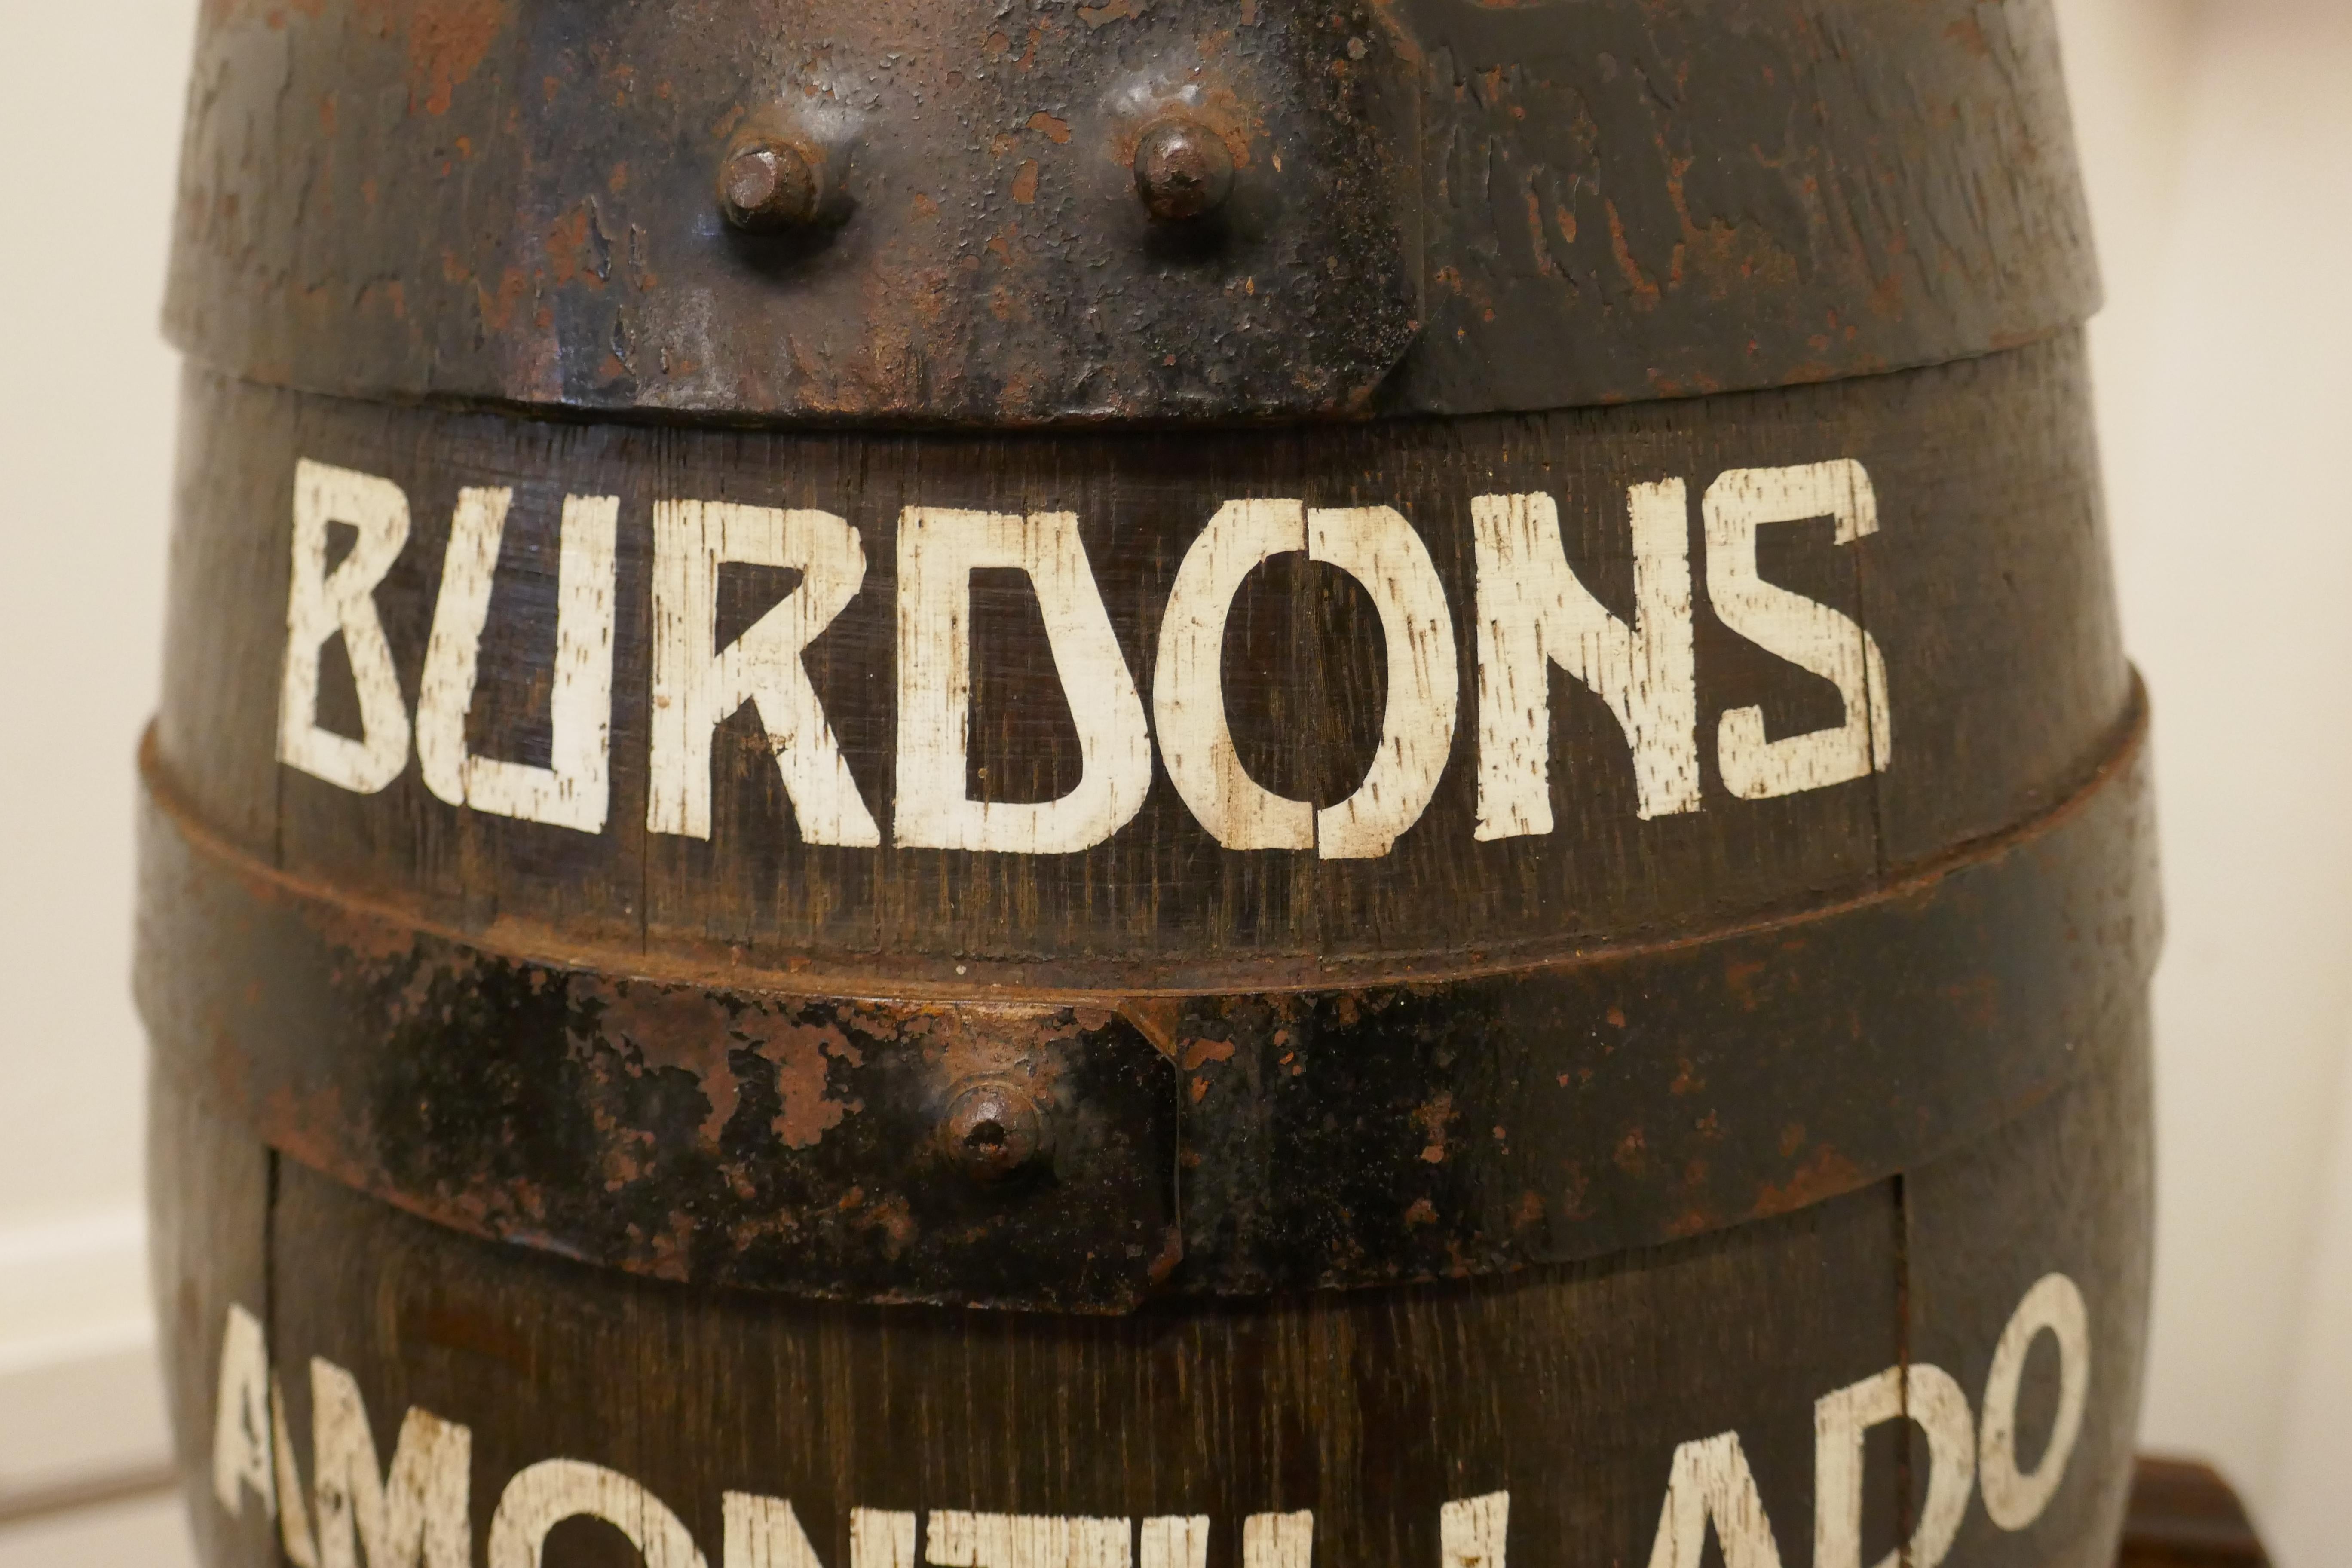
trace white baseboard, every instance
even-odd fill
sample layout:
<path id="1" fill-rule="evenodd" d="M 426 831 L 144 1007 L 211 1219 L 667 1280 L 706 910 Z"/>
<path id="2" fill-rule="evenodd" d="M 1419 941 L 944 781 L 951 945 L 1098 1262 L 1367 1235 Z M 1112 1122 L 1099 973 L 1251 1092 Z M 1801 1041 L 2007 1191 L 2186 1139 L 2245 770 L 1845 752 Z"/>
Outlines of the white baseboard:
<path id="1" fill-rule="evenodd" d="M 171 1447 L 147 1282 L 143 1214 L 129 1207 L 62 1221 L 0 1228 L 0 1510 L 12 1500 L 66 1494 L 160 1473 L 170 1462 Z"/>

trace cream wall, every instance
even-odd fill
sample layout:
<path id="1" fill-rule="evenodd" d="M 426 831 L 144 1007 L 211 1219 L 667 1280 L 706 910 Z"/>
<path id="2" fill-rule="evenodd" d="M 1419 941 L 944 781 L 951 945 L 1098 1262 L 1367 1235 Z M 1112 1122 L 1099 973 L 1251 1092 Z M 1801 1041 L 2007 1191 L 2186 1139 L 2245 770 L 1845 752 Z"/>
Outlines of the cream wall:
<path id="1" fill-rule="evenodd" d="M 2341 694 L 2352 671 L 2352 618 L 2342 608 L 2352 569 L 2352 495 L 2339 476 L 2352 437 L 2352 6 L 2326 0 L 2060 0 L 2084 152 L 2111 298 L 2092 335 L 2126 633 L 2153 691 L 2169 942 L 2157 984 L 2160 1222 L 2146 1437 L 2153 1445 L 2217 1455 L 2244 1487 L 2287 1568 L 2344 1563 L 2340 1495 L 2352 1490 L 2352 1442 L 2335 1416 L 2352 1396 L 2352 1175 L 2328 1176 L 2352 1152 L 2344 1064 L 2352 1019 L 2352 734 Z"/>
<path id="2" fill-rule="evenodd" d="M 140 1178 L 142 1045 L 128 994 L 132 748 L 156 686 L 175 367 L 155 332 L 193 5 L 186 0 L 91 0 L 73 6 L 0 0 L 0 822 L 8 825 L 0 887 L 0 1499 L 152 1469 L 166 1454 L 145 1298 Z M 48 1542 L 45 1561 L 68 1562 L 67 1545 Z"/>
<path id="3" fill-rule="evenodd" d="M 2352 1403 L 2352 812 L 2343 805 L 2352 741 L 2337 694 L 2352 669 L 2352 618 L 2337 607 L 2352 574 L 2352 504 L 2332 473 L 2352 421 L 2352 8 L 2336 0 L 2059 0 L 2111 302 L 2093 334 L 2126 626 L 2155 693 L 2171 942 L 2158 988 L 2162 1211 L 2148 1440 L 2219 1456 L 2252 1495 L 2286 1568 L 2321 1568 L 2346 1556 L 2327 1521 L 2352 1479 L 2352 1447 L 2335 1415 Z M 138 1200 L 140 1040 L 127 997 L 132 745 L 155 687 L 174 366 L 154 332 L 192 0 L 87 0 L 74 6 L 0 5 L 0 57 L 12 67 L 0 103 L 0 530 L 10 568 L 0 575 L 0 820 L 12 825 L 0 914 L 0 1503 L 13 1491 L 144 1469 L 161 1458 L 161 1430 L 148 1368 Z M 173 1562 L 169 1510 L 94 1515 L 82 1548 L 54 1521 L 36 1538 L 0 1529 L 0 1563 Z"/>

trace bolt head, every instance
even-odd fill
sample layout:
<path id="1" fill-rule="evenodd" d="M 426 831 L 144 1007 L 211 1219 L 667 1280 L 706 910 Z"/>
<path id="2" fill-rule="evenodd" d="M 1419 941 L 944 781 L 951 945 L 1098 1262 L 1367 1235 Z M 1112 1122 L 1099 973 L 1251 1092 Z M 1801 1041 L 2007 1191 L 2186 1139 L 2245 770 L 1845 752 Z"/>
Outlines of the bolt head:
<path id="1" fill-rule="evenodd" d="M 1225 201 L 1233 186 L 1234 163 L 1224 138 L 1195 121 L 1168 117 L 1149 126 L 1139 138 L 1133 165 L 1137 192 L 1153 218 L 1174 223 L 1196 219 L 1212 213 Z"/>
<path id="2" fill-rule="evenodd" d="M 992 1186 L 1018 1173 L 1037 1158 L 1045 1145 L 1045 1122 L 1034 1098 L 1017 1084 L 992 1079 L 968 1083 L 953 1093 L 941 1133 L 948 1155 L 975 1183 Z"/>
<path id="3" fill-rule="evenodd" d="M 823 190 L 817 160 L 806 149 L 778 138 L 761 138 L 736 144 L 722 163 L 718 184 L 721 210 L 731 226 L 748 232 L 772 232 L 814 222 L 822 206 Z"/>

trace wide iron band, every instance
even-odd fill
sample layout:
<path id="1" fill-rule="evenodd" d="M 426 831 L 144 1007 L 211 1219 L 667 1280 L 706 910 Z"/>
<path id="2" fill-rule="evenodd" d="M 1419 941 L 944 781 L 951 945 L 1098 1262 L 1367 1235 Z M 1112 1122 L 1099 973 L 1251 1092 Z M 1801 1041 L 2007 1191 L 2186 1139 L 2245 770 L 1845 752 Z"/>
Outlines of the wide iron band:
<path id="1" fill-rule="evenodd" d="M 1202 0 L 985 7 L 813 0 L 595 9 L 530 0 L 312 0 L 286 8 L 225 0 L 204 8 L 183 163 L 168 319 L 173 341 L 209 366 L 285 387 L 369 396 L 486 399 L 609 413 L 1029 425 L 1532 410 L 1809 383 L 1976 355 L 2052 335 L 2087 317 L 2098 294 L 2048 2 L 1623 0 L 1501 5 L 1472 0 L 1353 0 L 1323 7 Z M 1231 167 L 1214 210 L 1171 216 L 1149 192 L 1150 148 L 1172 131 Z M 795 164 L 798 223 L 774 171 Z"/>
<path id="2" fill-rule="evenodd" d="M 1984 1131 L 2084 1069 L 2122 1038 L 2158 941 L 2141 709 L 2133 719 L 2094 779 L 2054 811 L 1857 898 L 1790 917 L 1655 944 L 1572 952 L 1497 972 L 1237 994 L 985 990 L 963 996 L 824 995 L 786 972 L 715 981 L 656 952 L 571 948 L 563 960 L 499 949 L 285 876 L 228 847 L 189 816 L 149 749 L 138 991 L 163 1072 L 299 1161 L 457 1228 L 662 1278 L 827 1297 L 1120 1312 L 1157 1296 L 1356 1285 L 1491 1272 L 1648 1245 L 1800 1207 L 1903 1170 Z M 1035 1112 L 1017 1169 L 998 1181 L 956 1142 L 976 1089 Z"/>

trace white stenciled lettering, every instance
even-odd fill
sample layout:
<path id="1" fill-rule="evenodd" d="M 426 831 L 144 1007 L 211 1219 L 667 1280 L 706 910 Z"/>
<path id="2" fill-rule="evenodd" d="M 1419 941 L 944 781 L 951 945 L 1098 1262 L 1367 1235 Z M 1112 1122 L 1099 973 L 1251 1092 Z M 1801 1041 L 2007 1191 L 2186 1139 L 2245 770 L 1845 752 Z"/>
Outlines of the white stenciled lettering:
<path id="1" fill-rule="evenodd" d="M 267 1517 L 275 1518 L 278 1506 L 271 1441 L 270 1378 L 265 1333 L 257 1319 L 241 1305 L 230 1304 L 226 1313 L 216 1382 L 212 1468 L 215 1497 L 230 1517 L 241 1517 L 247 1490 L 257 1496 Z"/>
<path id="2" fill-rule="evenodd" d="M 273 1372 L 270 1384 L 271 1429 L 278 1497 L 279 1500 L 279 1533 L 282 1549 L 293 1568 L 319 1568 L 318 1552 L 296 1455 L 289 1428 L 281 1383 Z"/>
<path id="3" fill-rule="evenodd" d="M 1510 1496 L 1507 1490 L 1443 1503 L 1440 1513 L 1441 1568 L 1506 1568 Z"/>
<path id="4" fill-rule="evenodd" d="M 936 1510 L 927 1515 L 924 1561 L 935 1568 L 1129 1568 L 1131 1521 L 1126 1518 L 1024 1515 Z"/>
<path id="5" fill-rule="evenodd" d="M 1151 740 L 1140 696 L 1119 646 L 1072 513 L 1009 514 L 911 508 L 902 517 L 898 538 L 898 734 L 896 768 L 895 840 L 906 847 L 1040 854 L 1075 853 L 1108 840 L 1140 811 L 1151 781 Z M 971 692 L 970 575 L 982 568 L 1013 568 L 1026 573 L 1037 596 L 1055 670 L 1078 735 L 1083 769 L 1077 784 L 1060 799 L 1037 804 L 971 799 L 967 787 Z"/>
<path id="6" fill-rule="evenodd" d="M 469 1516 L 470 1430 L 413 1406 L 404 1414 L 389 1471 L 381 1470 L 362 1395 L 350 1373 L 321 1358 L 311 1362 L 316 1541 L 318 1568 L 469 1568 L 472 1554 Z"/>
<path id="7" fill-rule="evenodd" d="M 556 649 L 551 676 L 551 765 L 546 768 L 468 752 L 465 730 L 477 687 L 482 637 L 512 491 L 503 488 L 462 489 L 455 511 L 417 701 L 415 741 L 422 778 L 436 798 L 485 812 L 598 834 L 605 824 L 609 797 L 618 499 L 568 495 L 560 521 Z"/>
<path id="8" fill-rule="evenodd" d="M 1222 677 L 1223 642 L 1233 604 L 1249 574 L 1276 555 L 1303 552 L 1307 546 L 1306 509 L 1297 500 L 1235 500 L 1222 506 L 1181 562 L 1163 616 L 1153 678 L 1153 696 L 1161 757 L 1172 784 L 1192 815 L 1221 846 L 1229 849 L 1308 849 L 1314 847 L 1316 818 L 1312 803 L 1272 794 L 1249 776 L 1239 757 L 1230 725 Z"/>
<path id="9" fill-rule="evenodd" d="M 677 1514 L 641 1484 L 608 1468 L 575 1459 L 556 1458 L 541 1461 L 517 1473 L 504 1489 L 490 1525 L 486 1568 L 541 1568 L 541 1552 L 549 1532 L 563 1520 L 583 1516 L 599 1519 L 617 1528 L 639 1552 L 646 1568 L 708 1568 L 707 1562 Z"/>
<path id="10" fill-rule="evenodd" d="M 1995 1348 L 1983 1396 L 1979 1457 L 1980 1484 L 1988 1515 L 2004 1531 L 2022 1531 L 2042 1515 L 2060 1485 L 2081 1432 L 2087 1400 L 2091 1355 L 2087 1309 L 2079 1288 L 2065 1274 L 2044 1275 L 2029 1290 L 2006 1325 Z M 2060 1394 L 2055 1420 L 2040 1459 L 2032 1471 L 2021 1470 L 2017 1450 L 2017 1406 L 2027 1355 L 2035 1339 L 2045 1331 L 2053 1337 L 2059 1356 Z"/>
<path id="11" fill-rule="evenodd" d="M 860 1507 L 850 1510 L 851 1568 L 915 1568 L 918 1516 L 911 1511 L 873 1510 Z"/>
<path id="12" fill-rule="evenodd" d="M 1459 678 L 1453 623 L 1443 585 L 1425 545 L 1400 513 L 1387 506 L 1308 511 L 1307 540 L 1309 558 L 1344 570 L 1366 590 L 1378 610 L 1386 647 L 1388 688 L 1382 731 L 1372 764 L 1356 792 L 1317 816 L 1318 851 L 1324 859 L 1382 858 L 1428 808 L 1450 756 L 1458 712 Z"/>
<path id="13" fill-rule="evenodd" d="M 1425 813 L 1450 755 L 1459 702 L 1455 643 L 1444 588 L 1426 547 L 1400 513 L 1385 507 L 1309 510 L 1295 500 L 1229 501 L 1215 516 L 1181 563 L 1162 625 L 1153 685 L 1162 757 L 1176 789 L 1198 820 L 1225 848 L 1316 849 L 1326 859 L 1380 858 Z M 1276 795 L 1248 777 L 1230 730 L 1222 678 L 1223 644 L 1233 602 L 1251 571 L 1277 554 L 1303 551 L 1313 560 L 1345 571 L 1365 588 L 1381 620 L 1388 670 L 1388 698 L 1373 763 L 1347 799 L 1318 812 L 1306 801 Z"/>
<path id="14" fill-rule="evenodd" d="M 1710 602 L 1724 623 L 1742 638 L 1835 685 L 1844 703 L 1844 721 L 1835 729 L 1768 741 L 1761 708 L 1752 706 L 1723 712 L 1718 726 L 1718 760 L 1727 787 L 1741 800 L 1770 798 L 1846 782 L 1888 767 L 1891 756 L 1886 673 L 1875 639 L 1843 613 L 1762 579 L 1757 561 L 1758 532 L 1765 525 L 1827 516 L 1834 521 L 1836 542 L 1846 545 L 1878 530 L 1875 495 L 1863 465 L 1849 459 L 1792 468 L 1741 469 L 1723 473 L 1707 489 L 1703 504 L 1707 549 L 1706 581 Z"/>
<path id="15" fill-rule="evenodd" d="M 410 738 L 409 721 L 388 641 L 373 595 L 405 544 L 410 527 L 409 503 L 399 487 L 386 479 L 302 458 L 295 474 L 287 645 L 282 667 L 278 730 L 278 757 L 284 763 L 345 789 L 367 795 L 384 789 L 405 767 Z M 357 690 L 362 736 L 356 739 L 322 728 L 317 721 L 322 652 L 327 641 L 341 636 Z M 326 567 L 331 523 L 355 528 L 358 541 L 331 573 Z"/>
<path id="16" fill-rule="evenodd" d="M 1139 1527 L 1139 1568 L 1205 1568 L 1211 1523 L 1208 1515 L 1159 1516 L 1144 1518 Z"/>
<path id="17" fill-rule="evenodd" d="M 1243 1568 L 1311 1568 L 1314 1531 L 1314 1512 L 1303 1510 L 1254 1513 L 1244 1519 L 1243 1535 Z"/>
<path id="18" fill-rule="evenodd" d="M 1949 1552 L 1964 1518 L 1976 1474 L 1976 1434 L 1966 1395 L 1950 1374 L 1931 1364 L 1916 1363 L 1906 1369 L 1893 1368 L 1822 1397 L 1815 1405 L 1816 1454 L 1815 1568 L 1861 1568 L 1864 1433 L 1872 1426 L 1908 1415 L 1927 1435 L 1927 1493 L 1907 1546 L 1881 1559 L 1874 1568 L 1935 1568 Z"/>
<path id="19" fill-rule="evenodd" d="M 722 1568 L 823 1568 L 819 1559 L 788 1499 L 729 1490 L 722 1494 Z"/>
<path id="20" fill-rule="evenodd" d="M 1777 1545 L 1753 1475 L 1736 1432 L 1679 1445 L 1673 1458 L 1668 1489 L 1648 1563 L 1650 1568 L 1700 1568 L 1706 1536 L 1711 1526 L 1720 1541 L 1726 1568 L 1780 1568 Z"/>
<path id="21" fill-rule="evenodd" d="M 708 839 L 711 829 L 711 750 L 714 729 L 748 702 L 755 705 L 803 838 L 811 843 L 874 847 L 881 832 L 860 795 L 803 663 L 806 648 L 854 599 L 864 581 L 866 560 L 858 533 L 841 518 L 823 512 L 673 500 L 654 508 L 652 705 L 647 827 L 652 831 Z M 723 649 L 716 647 L 719 570 L 730 563 L 799 571 L 800 583 Z"/>
<path id="22" fill-rule="evenodd" d="M 1569 567 L 1554 499 L 1544 493 L 1478 496 L 1471 501 L 1477 562 L 1477 660 L 1479 710 L 1478 841 L 1551 833 L 1549 668 L 1556 663 L 1599 695 L 1616 718 L 1632 749 L 1640 819 L 1698 810 L 1701 806 L 1687 500 L 1679 479 L 1632 487 L 1629 493 L 1636 616 L 1630 625 L 1606 610 Z"/>

